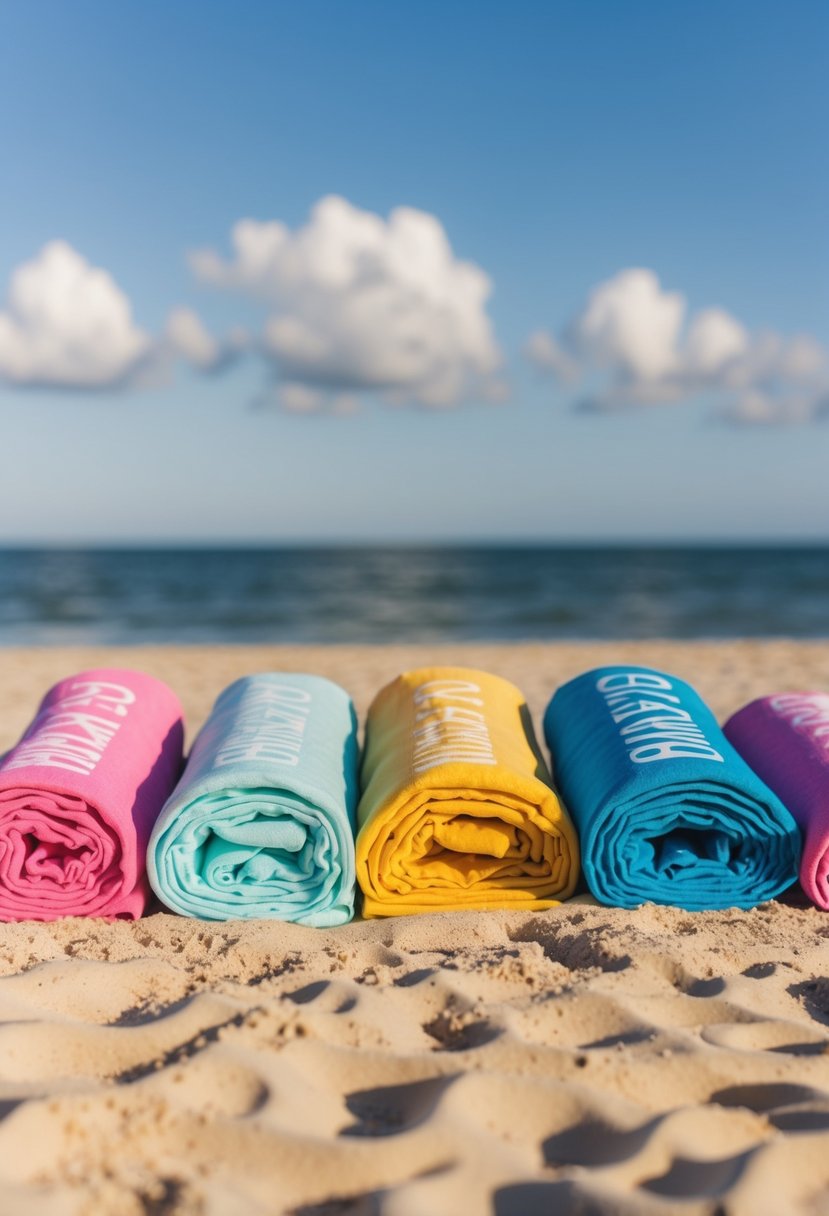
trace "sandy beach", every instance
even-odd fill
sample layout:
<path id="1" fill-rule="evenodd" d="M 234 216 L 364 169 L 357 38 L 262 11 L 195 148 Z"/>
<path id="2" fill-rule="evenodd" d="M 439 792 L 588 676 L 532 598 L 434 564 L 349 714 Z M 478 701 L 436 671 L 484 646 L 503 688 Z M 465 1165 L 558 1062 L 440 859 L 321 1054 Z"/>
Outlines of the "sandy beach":
<path id="1" fill-rule="evenodd" d="M 552 912 L 443 914 L 364 922 L 324 931 L 271 922 L 212 924 L 157 912 L 135 923 L 88 920 L 0 925 L 0 1215 L 5 1216 L 244 1216 L 277 1212 L 311 1216 L 534 1216 L 553 1212 L 701 1216 L 827 1216 L 829 1207 L 829 917 L 792 899 L 744 912 L 696 913 L 647 906 L 633 912 L 608 909 L 581 895 Z M 191 740 L 221 688 L 240 674 L 260 670 L 305 670 L 331 677 L 350 691 L 362 716 L 378 687 L 407 667 L 442 661 L 482 667 L 514 681 L 525 693 L 536 722 L 556 685 L 592 665 L 618 659 L 658 666 L 691 681 L 721 718 L 753 697 L 772 690 L 829 689 L 829 643 L 767 642 L 288 648 L 54 649 L 0 652 L 0 751 L 15 742 L 50 683 L 84 667 L 107 663 L 141 668 L 168 681 L 182 698 Z"/>

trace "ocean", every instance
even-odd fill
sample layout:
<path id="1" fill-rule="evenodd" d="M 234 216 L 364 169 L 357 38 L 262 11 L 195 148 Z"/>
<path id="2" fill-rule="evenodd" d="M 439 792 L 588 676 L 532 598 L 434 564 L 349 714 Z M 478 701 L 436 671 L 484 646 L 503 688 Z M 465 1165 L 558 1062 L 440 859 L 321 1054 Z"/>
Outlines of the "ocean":
<path id="1" fill-rule="evenodd" d="M 447 547 L 370 547 L 0 550 L 0 645 L 112 643 L 351 643 L 644 638 L 829 637 L 829 547 L 481 546 Z"/>

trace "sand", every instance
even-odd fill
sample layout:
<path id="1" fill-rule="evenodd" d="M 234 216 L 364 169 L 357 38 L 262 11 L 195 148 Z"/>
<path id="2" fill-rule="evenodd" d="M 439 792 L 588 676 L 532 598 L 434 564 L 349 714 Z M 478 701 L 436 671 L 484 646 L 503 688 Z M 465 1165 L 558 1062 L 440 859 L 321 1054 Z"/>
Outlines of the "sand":
<path id="1" fill-rule="evenodd" d="M 696 914 L 648 906 L 631 913 L 602 908 L 583 896 L 550 913 L 457 913 L 374 921 L 323 932 L 272 922 L 212 924 L 156 913 L 134 924 L 80 920 L 0 926 L 0 1215 L 139 1216 L 293 1213 L 299 1216 L 526 1216 L 571 1213 L 785 1216 L 791 1212 L 829 1214 L 829 916 L 791 902 L 766 905 L 753 911 Z M 588 666 L 615 658 L 650 662 L 692 680 L 721 716 L 762 691 L 829 686 L 829 644 L 773 643 L 290 649 L 60 650 L 0 652 L 0 750 L 14 742 L 48 683 L 83 666 L 105 662 L 142 667 L 167 679 L 182 694 L 192 735 L 224 683 L 248 670 L 306 669 L 340 680 L 364 710 L 374 690 L 405 666 L 442 659 L 487 667 L 523 686 L 537 718 L 555 684 Z"/>

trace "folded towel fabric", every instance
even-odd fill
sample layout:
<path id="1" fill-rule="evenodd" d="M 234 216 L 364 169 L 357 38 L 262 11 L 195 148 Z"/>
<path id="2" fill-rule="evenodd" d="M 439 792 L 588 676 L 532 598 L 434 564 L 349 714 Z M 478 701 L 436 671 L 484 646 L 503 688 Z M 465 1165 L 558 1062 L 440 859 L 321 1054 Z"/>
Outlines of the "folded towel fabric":
<path id="1" fill-rule="evenodd" d="M 271 917 L 325 928 L 351 920 L 354 908 L 354 814 L 356 805 L 358 756 L 355 709 L 346 691 L 326 679 L 311 675 L 268 673 L 242 677 L 222 692 L 195 742 L 182 777 L 156 823 L 147 853 L 151 886 L 168 907 L 183 914 L 214 920 Z"/>
<path id="2" fill-rule="evenodd" d="M 357 873 L 364 895 L 364 916 L 383 916 L 439 910 L 501 908 L 540 909 L 550 907 L 572 894 L 578 875 L 578 844 L 571 823 L 554 790 L 537 746 L 522 693 L 506 680 L 472 669 L 433 666 L 406 673 L 381 690 L 369 710 L 358 813 Z"/>
<path id="3" fill-rule="evenodd" d="M 72 915 L 133 918 L 142 915 L 149 891 L 146 879 L 146 848 L 152 825 L 181 772 L 183 735 L 181 707 L 175 693 L 159 680 L 137 671 L 103 668 L 86 671 L 57 683 L 46 695 L 35 718 L 17 745 L 0 758 L 0 920 L 49 920 Z"/>
<path id="4" fill-rule="evenodd" d="M 765 783 L 776 793 L 791 812 L 804 833 L 804 847 L 800 867 L 800 880 L 806 894 L 821 908 L 829 911 L 829 694 L 816 692 L 771 695 L 755 700 L 734 714 L 725 725 L 724 732 L 732 744 Z"/>
<path id="5" fill-rule="evenodd" d="M 590 671 L 564 685 L 554 695 L 545 714 L 545 734 L 552 754 L 554 776 L 579 830 L 585 876 L 592 894 L 603 903 L 627 908 L 648 901 L 692 909 L 747 908 L 777 895 L 796 879 L 800 843 L 797 825 L 776 795 L 754 774 L 725 738 L 710 710 L 693 690 L 678 678 L 644 667 L 610 666 Z"/>

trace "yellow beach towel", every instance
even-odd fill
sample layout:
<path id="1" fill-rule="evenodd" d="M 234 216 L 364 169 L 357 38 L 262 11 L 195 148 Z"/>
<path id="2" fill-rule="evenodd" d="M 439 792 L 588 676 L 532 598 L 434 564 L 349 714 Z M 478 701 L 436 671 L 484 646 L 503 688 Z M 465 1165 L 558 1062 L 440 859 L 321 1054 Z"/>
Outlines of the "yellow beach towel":
<path id="1" fill-rule="evenodd" d="M 477 670 L 435 666 L 404 673 L 380 692 L 369 710 L 362 772 L 356 847 L 358 881 L 364 893 L 364 916 L 387 916 L 429 911 L 496 908 L 544 909 L 573 894 L 579 869 L 577 837 L 571 822 L 554 789 L 536 743 L 529 713 L 522 694 L 508 681 Z"/>

